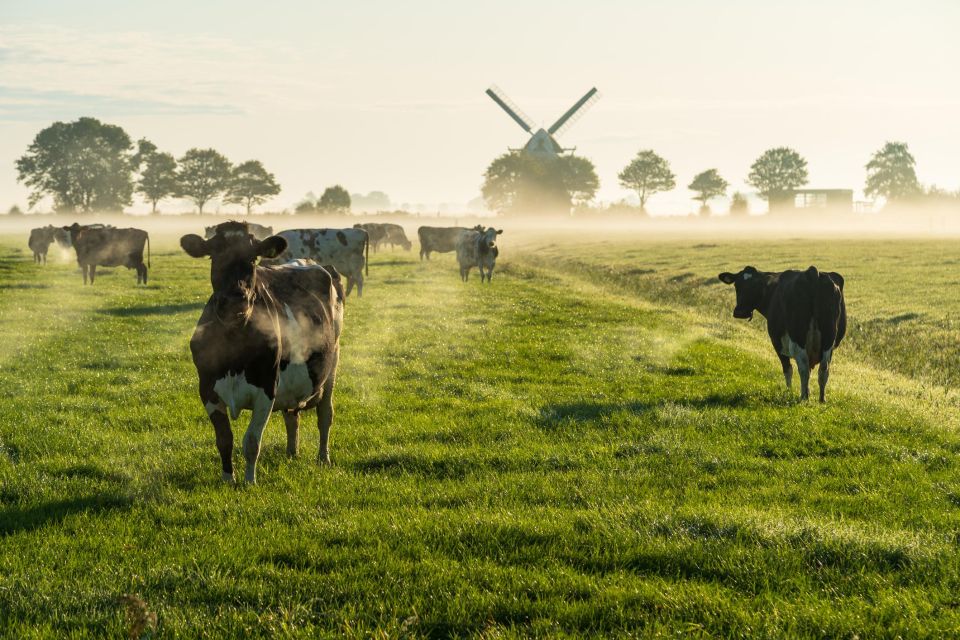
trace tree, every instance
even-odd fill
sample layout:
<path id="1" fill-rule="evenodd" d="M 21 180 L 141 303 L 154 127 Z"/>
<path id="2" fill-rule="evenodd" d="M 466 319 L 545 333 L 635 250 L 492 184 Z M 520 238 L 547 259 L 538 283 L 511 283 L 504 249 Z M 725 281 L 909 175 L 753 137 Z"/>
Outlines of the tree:
<path id="1" fill-rule="evenodd" d="M 652 150 L 640 150 L 637 155 L 618 175 L 621 186 L 636 191 L 639 197 L 641 210 L 646 212 L 646 203 L 650 196 L 656 193 L 670 190 L 675 187 L 675 176 L 671 170 L 668 162 Z"/>
<path id="2" fill-rule="evenodd" d="M 906 143 L 900 142 L 887 142 L 884 147 L 874 153 L 866 167 L 867 175 L 865 193 L 867 197 L 874 198 L 880 195 L 893 203 L 916 195 L 922 191 L 915 172 L 915 160 L 910 152 Z"/>
<path id="3" fill-rule="evenodd" d="M 136 191 L 142 195 L 146 201 L 151 203 L 152 207 L 151 212 L 156 215 L 158 201 L 174 195 L 178 192 L 178 182 L 175 159 L 171 154 L 158 152 L 156 145 L 142 138 L 138 143 L 138 151 L 133 157 L 134 164 L 139 168 L 140 176 L 136 186 Z"/>
<path id="4" fill-rule="evenodd" d="M 14 204 L 8 209 L 7 215 L 14 216 L 19 216 L 24 214 L 18 205 Z"/>
<path id="5" fill-rule="evenodd" d="M 294 211 L 297 214 L 304 214 L 315 213 L 316 211 L 315 203 L 310 200 L 304 200 L 297 204 Z"/>
<path id="6" fill-rule="evenodd" d="M 24 155 L 16 161 L 18 179 L 32 190 L 28 202 L 31 207 L 47 196 L 53 196 L 55 210 L 59 212 L 90 212 L 96 210 L 118 211 L 130 203 L 133 191 L 131 139 L 121 127 L 102 123 L 94 118 L 85 117 L 69 123 L 57 122 L 38 133 Z"/>
<path id="7" fill-rule="evenodd" d="M 748 184 L 758 189 L 760 195 L 769 201 L 771 195 L 803 186 L 808 182 L 807 163 L 795 150 L 785 147 L 768 149 L 754 162 L 747 180 Z"/>
<path id="8" fill-rule="evenodd" d="M 197 205 L 202 216 L 204 204 L 222 195 L 230 185 L 231 171 L 231 164 L 223 155 L 212 149 L 202 149 L 192 148 L 185 153 L 183 157 L 179 159 L 178 180 L 178 195 L 192 199 Z"/>
<path id="9" fill-rule="evenodd" d="M 280 187 L 272 173 L 267 172 L 260 161 L 250 160 L 242 163 L 233 169 L 225 201 L 229 203 L 241 204 L 245 205 L 247 216 L 251 213 L 252 207 L 263 203 L 271 197 L 280 193 Z"/>
<path id="10" fill-rule="evenodd" d="M 587 158 L 570 155 L 544 158 L 521 152 L 509 152 L 494 159 L 485 171 L 481 194 L 488 207 L 502 214 L 519 213 L 569 213 L 572 205 L 592 201 L 600 184 L 594 166 Z"/>
<path id="11" fill-rule="evenodd" d="M 694 199 L 701 202 L 700 213 L 711 213 L 707 202 L 713 198 L 725 195 L 729 183 L 721 177 L 716 169 L 710 169 L 697 175 L 688 186 L 688 189 L 697 193 L 697 195 Z"/>
<path id="12" fill-rule="evenodd" d="M 730 207 L 730 215 L 734 216 L 745 215 L 749 215 L 749 204 L 745 195 L 739 192 L 735 192 L 732 196 Z"/>
<path id="13" fill-rule="evenodd" d="M 349 193 L 340 185 L 334 185 L 325 189 L 317 204 L 317 209 L 324 212 L 331 213 L 345 213 L 349 212 L 351 205 L 351 201 Z"/>
<path id="14" fill-rule="evenodd" d="M 386 211 L 391 209 L 391 202 L 389 197 L 386 193 L 379 191 L 372 191 L 365 195 L 359 193 L 351 194 L 351 204 L 353 209 L 365 211 Z"/>

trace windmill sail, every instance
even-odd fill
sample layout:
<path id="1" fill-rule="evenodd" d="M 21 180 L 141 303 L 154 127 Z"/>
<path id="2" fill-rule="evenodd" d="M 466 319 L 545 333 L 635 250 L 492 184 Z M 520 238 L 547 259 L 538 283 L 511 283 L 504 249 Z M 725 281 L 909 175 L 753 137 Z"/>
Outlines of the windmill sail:
<path id="1" fill-rule="evenodd" d="M 547 130 L 550 135 L 554 135 L 573 124 L 589 107 L 599 99 L 598 90 L 594 87 L 589 90 L 586 94 L 565 113 Z"/>
<path id="2" fill-rule="evenodd" d="M 492 86 L 486 90 L 486 94 L 492 99 L 515 121 L 528 133 L 532 132 L 532 127 L 529 123 L 529 118 L 496 86 Z"/>

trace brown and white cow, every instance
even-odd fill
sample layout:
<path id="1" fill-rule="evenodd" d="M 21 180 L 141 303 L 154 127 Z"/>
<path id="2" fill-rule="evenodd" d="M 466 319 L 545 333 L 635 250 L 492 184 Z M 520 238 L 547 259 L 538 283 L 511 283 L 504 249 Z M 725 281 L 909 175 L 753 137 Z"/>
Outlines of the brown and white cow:
<path id="1" fill-rule="evenodd" d="M 805 271 L 762 272 L 749 265 L 738 273 L 721 272 L 718 279 L 727 284 L 735 284 L 737 302 L 732 316 L 739 319 L 752 319 L 753 311 L 759 311 L 767 320 L 768 334 L 780 360 L 787 387 L 791 388 L 792 372 L 791 358 L 796 360 L 801 382 L 801 400 L 809 398 L 809 378 L 811 369 L 819 364 L 818 379 L 821 403 L 825 401 L 825 394 L 833 352 L 843 339 L 846 329 L 846 312 L 843 292 L 844 280 L 840 273 L 822 272 L 812 266 Z"/>
<path id="2" fill-rule="evenodd" d="M 148 268 L 150 261 L 149 235 L 146 231 L 134 228 L 115 228 L 111 226 L 95 225 L 82 226 L 75 222 L 72 226 L 62 228 L 69 233 L 70 241 L 76 252 L 77 260 L 82 272 L 85 285 L 89 276 L 90 285 L 94 282 L 97 265 L 110 267 L 123 266 L 129 269 L 137 269 L 137 283 L 147 284 Z M 147 249 L 147 264 L 144 263 L 144 245 Z"/>
<path id="3" fill-rule="evenodd" d="M 263 240 L 273 235 L 273 227 L 250 222 L 246 222 L 250 233 L 258 240 Z M 205 232 L 205 238 L 208 239 L 212 238 L 216 233 L 216 226 L 208 226 L 204 228 Z"/>
<path id="4" fill-rule="evenodd" d="M 312 260 L 320 264 L 331 265 L 347 280 L 346 296 L 350 294 L 355 283 L 357 287 L 358 296 L 362 296 L 365 268 L 368 272 L 369 237 L 365 229 L 347 228 L 345 229 L 296 229 L 283 231 L 276 235 L 286 240 L 288 246 L 275 262 L 283 262 L 303 258 Z"/>
<path id="5" fill-rule="evenodd" d="M 276 266 L 258 266 L 258 258 L 275 258 L 286 249 L 286 240 L 276 235 L 261 241 L 254 237 L 243 223 L 228 222 L 217 225 L 215 234 L 208 240 L 192 234 L 181 237 L 181 246 L 191 257 L 210 257 L 213 292 L 203 310 L 189 345 L 199 377 L 199 395 L 214 427 L 224 481 L 233 482 L 231 419 L 236 420 L 243 409 L 253 412 L 242 442 L 246 461 L 245 480 L 256 483 L 256 467 L 264 429 L 272 411 L 283 412 L 287 433 L 287 454 L 294 457 L 298 453 L 300 412 L 316 408 L 320 435 L 319 462 L 329 464 L 329 435 L 334 413 L 333 398 L 343 318 L 343 293 L 336 269 L 301 260 Z"/>
<path id="6" fill-rule="evenodd" d="M 491 280 L 492 275 L 499 252 L 496 242 L 496 237 L 504 231 L 490 227 L 483 231 L 473 229 L 462 232 L 458 239 L 456 248 L 461 278 L 465 283 L 468 279 L 469 271 L 474 266 L 479 268 L 482 283 L 486 277 L 488 284 Z"/>
<path id="7" fill-rule="evenodd" d="M 471 230 L 465 227 L 440 227 L 422 226 L 418 228 L 418 236 L 420 243 L 420 259 L 423 260 L 424 256 L 429 261 L 431 252 L 445 253 L 455 251 L 457 247 L 457 241 L 462 233 Z M 472 229 L 479 232 L 484 230 L 480 224 Z"/>
<path id="8" fill-rule="evenodd" d="M 32 250 L 34 262 L 46 264 L 49 247 L 57 238 L 57 233 L 64 234 L 62 230 L 52 225 L 46 225 L 48 226 L 32 229 L 28 241 L 28 247 Z"/>

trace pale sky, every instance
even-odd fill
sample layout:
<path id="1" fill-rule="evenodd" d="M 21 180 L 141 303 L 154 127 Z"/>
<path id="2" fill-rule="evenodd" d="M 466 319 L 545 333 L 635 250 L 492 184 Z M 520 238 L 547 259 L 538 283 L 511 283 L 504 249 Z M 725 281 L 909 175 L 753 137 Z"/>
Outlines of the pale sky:
<path id="1" fill-rule="evenodd" d="M 456 2 L 175 0 L 148 3 L 125 0 L 0 0 L 0 209 L 26 204 L 27 191 L 16 183 L 14 164 L 38 131 L 54 121 L 93 116 L 124 127 L 134 140 L 144 136 L 178 157 L 191 146 L 217 148 L 235 162 L 258 158 L 277 176 L 284 192 L 265 208 L 281 209 L 336 182 L 353 192 L 386 191 L 395 203 L 464 203 L 477 196 L 485 167 L 498 153 L 524 144 L 528 136 L 483 93 L 495 83 L 540 125 L 549 125 L 593 85 L 603 97 L 558 140 L 596 163 L 604 202 L 627 196 L 615 176 L 639 149 L 653 148 L 671 162 L 680 188 L 650 201 L 653 212 L 684 212 L 696 208 L 685 188 L 695 173 L 714 166 L 739 190 L 753 160 L 768 147 L 791 145 L 809 160 L 810 187 L 863 189 L 865 162 L 887 140 L 906 140 L 917 159 L 920 181 L 960 189 L 960 37 L 960 3 L 956 0 L 805 0 L 510 1 Z"/>

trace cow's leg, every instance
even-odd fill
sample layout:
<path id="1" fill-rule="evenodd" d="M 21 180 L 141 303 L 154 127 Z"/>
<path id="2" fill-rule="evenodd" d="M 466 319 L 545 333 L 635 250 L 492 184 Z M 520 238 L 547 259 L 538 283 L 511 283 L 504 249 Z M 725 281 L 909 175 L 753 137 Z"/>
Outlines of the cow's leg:
<path id="1" fill-rule="evenodd" d="M 269 398 L 262 389 L 258 389 L 252 412 L 251 419 L 243 440 L 243 450 L 246 461 L 245 481 L 251 484 L 256 484 L 256 467 L 259 455 L 263 432 L 273 408 L 273 399 Z"/>
<path id="2" fill-rule="evenodd" d="M 353 289 L 354 283 L 354 278 L 351 276 L 346 276 L 347 287 L 343 297 L 348 297 Z"/>
<path id="3" fill-rule="evenodd" d="M 80 265 L 82 272 L 84 286 L 88 283 L 88 266 L 84 264 Z"/>
<path id="4" fill-rule="evenodd" d="M 147 266 L 145 264 L 141 263 L 143 284 L 145 285 L 147 284 L 148 270 Z"/>
<path id="5" fill-rule="evenodd" d="M 819 389 L 820 393 L 819 400 L 821 403 L 825 402 L 825 391 L 829 377 L 829 367 L 832 356 L 833 348 L 823 351 L 822 358 L 819 366 L 818 377 Z"/>
<path id="6" fill-rule="evenodd" d="M 357 285 L 358 297 L 362 297 L 363 286 L 364 284 L 364 279 L 362 271 L 359 271 L 356 277 Z"/>
<path id="7" fill-rule="evenodd" d="M 331 464 L 329 453 L 329 438 L 332 422 L 334 417 L 333 394 L 335 382 L 332 376 L 324 386 L 323 396 L 317 406 L 318 425 L 320 440 L 318 454 L 318 463 L 327 465 Z"/>
<path id="8" fill-rule="evenodd" d="M 782 367 L 784 377 L 787 389 L 790 390 L 792 386 L 793 368 L 790 358 L 781 354 L 778 354 Z"/>
<path id="9" fill-rule="evenodd" d="M 222 468 L 222 480 L 229 483 L 234 483 L 233 464 L 232 460 L 233 448 L 233 435 L 230 422 L 228 416 L 218 407 L 211 407 L 213 410 L 209 412 L 210 419 L 214 426 L 217 448 L 221 458 Z"/>
<path id="10" fill-rule="evenodd" d="M 299 438 L 299 420 L 300 416 L 298 411 L 287 411 L 283 413 L 287 436 L 287 456 L 292 458 L 298 456 Z"/>
<path id="11" fill-rule="evenodd" d="M 797 366 L 800 377 L 801 387 L 801 400 L 807 400 L 809 397 L 809 387 L 810 369 L 808 356 L 805 351 L 800 350 L 795 356 L 797 362 Z"/>
<path id="12" fill-rule="evenodd" d="M 89 267 L 89 272 L 90 284 L 93 285 L 95 278 L 96 264 L 90 264 Z"/>

